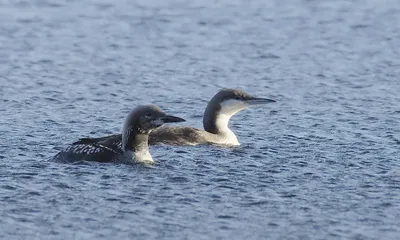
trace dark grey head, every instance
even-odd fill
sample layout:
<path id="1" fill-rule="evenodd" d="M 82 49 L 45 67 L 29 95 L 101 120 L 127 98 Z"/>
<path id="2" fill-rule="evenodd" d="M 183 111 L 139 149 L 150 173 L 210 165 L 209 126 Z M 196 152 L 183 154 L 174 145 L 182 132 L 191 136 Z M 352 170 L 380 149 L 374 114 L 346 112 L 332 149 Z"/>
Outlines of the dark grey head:
<path id="1" fill-rule="evenodd" d="M 217 134 L 219 130 L 218 131 L 217 121 L 218 117 L 223 115 L 225 117 L 229 120 L 229 118 L 238 112 L 251 106 L 263 104 L 277 102 L 274 100 L 265 98 L 261 98 L 255 97 L 241 90 L 235 89 L 222 89 L 210 100 L 208 105 L 205 111 L 203 119 L 203 125 L 205 130 L 209 132 Z"/>
<path id="2" fill-rule="evenodd" d="M 146 135 L 146 139 L 149 133 L 154 129 L 161 126 L 165 123 L 180 122 L 184 122 L 185 120 L 181 118 L 165 114 L 158 106 L 152 105 L 142 105 L 137 107 L 129 113 L 125 121 L 122 132 L 122 139 L 124 148 L 129 145 L 130 147 L 132 144 L 132 139 L 137 135 Z"/>

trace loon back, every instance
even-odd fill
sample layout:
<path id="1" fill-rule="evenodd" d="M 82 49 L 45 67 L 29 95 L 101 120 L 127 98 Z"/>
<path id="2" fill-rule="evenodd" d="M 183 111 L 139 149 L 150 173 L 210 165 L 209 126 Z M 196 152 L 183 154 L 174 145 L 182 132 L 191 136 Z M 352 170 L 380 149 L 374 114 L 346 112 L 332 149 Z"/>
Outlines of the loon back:
<path id="1" fill-rule="evenodd" d="M 109 138 L 105 137 L 95 139 L 91 138 L 82 138 L 75 142 L 69 147 L 57 154 L 54 159 L 60 162 L 81 161 L 90 161 L 107 162 L 111 162 L 118 161 L 118 159 L 124 155 L 122 148 L 121 134 L 117 134 L 120 136 L 113 135 Z"/>
<path id="2" fill-rule="evenodd" d="M 149 136 L 148 143 L 150 145 L 158 145 L 162 144 L 171 145 L 191 145 L 206 144 L 210 143 L 205 136 L 205 131 L 196 128 L 188 127 L 162 127 L 152 131 Z M 116 151 L 122 151 L 122 134 L 116 134 L 97 138 L 82 138 L 72 144 L 75 145 L 97 146 L 102 145 L 105 141 L 109 144 L 112 144 L 113 148 L 112 149 Z"/>
<path id="3" fill-rule="evenodd" d="M 171 145 L 189 145 L 194 146 L 200 144 L 206 144 L 210 143 L 206 136 L 207 132 L 196 128 L 188 127 L 162 127 L 157 129 L 156 129 L 150 133 L 149 138 L 149 144 L 152 145 L 164 144 Z"/>
<path id="4" fill-rule="evenodd" d="M 102 137 L 94 138 L 82 138 L 78 139 L 78 141 L 72 143 L 72 145 L 96 145 L 100 144 L 104 145 L 104 144 L 116 150 L 121 150 L 122 152 L 122 144 L 121 140 L 122 138 L 122 134 L 115 134 L 111 135 Z"/>

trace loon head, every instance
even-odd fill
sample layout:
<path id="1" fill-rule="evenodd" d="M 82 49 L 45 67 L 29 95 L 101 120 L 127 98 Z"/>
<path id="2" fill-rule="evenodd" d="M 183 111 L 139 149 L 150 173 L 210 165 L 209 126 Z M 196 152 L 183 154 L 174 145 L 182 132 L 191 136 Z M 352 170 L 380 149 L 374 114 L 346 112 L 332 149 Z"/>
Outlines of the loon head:
<path id="1" fill-rule="evenodd" d="M 224 131 L 228 131 L 228 124 L 229 120 L 232 116 L 238 112 L 251 106 L 263 104 L 277 102 L 274 100 L 265 98 L 261 98 L 255 97 L 241 90 L 235 89 L 222 89 L 210 100 L 205 111 L 203 119 L 203 125 L 205 130 L 211 133 L 218 134 Z"/>
<path id="2" fill-rule="evenodd" d="M 158 106 L 152 105 L 142 105 L 137 107 L 132 111 L 128 115 L 125 121 L 122 132 L 122 143 L 124 150 L 129 149 L 135 149 L 137 146 L 145 143 L 147 147 L 147 142 L 148 134 L 154 129 L 161 126 L 165 123 L 180 122 L 184 122 L 185 120 L 176 116 L 168 115 L 161 110 Z"/>

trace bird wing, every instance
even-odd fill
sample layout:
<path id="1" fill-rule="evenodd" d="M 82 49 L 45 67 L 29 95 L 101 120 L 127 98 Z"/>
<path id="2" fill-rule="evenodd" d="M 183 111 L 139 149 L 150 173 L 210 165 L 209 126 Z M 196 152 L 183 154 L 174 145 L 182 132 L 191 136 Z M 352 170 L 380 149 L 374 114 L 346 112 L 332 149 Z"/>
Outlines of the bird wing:
<path id="1" fill-rule="evenodd" d="M 73 145 L 86 145 L 103 148 L 108 149 L 111 151 L 118 153 L 122 153 L 122 135 L 120 134 L 113 134 L 115 135 L 104 136 L 106 137 L 90 138 L 81 138 L 77 141 L 73 143 L 71 144 Z"/>

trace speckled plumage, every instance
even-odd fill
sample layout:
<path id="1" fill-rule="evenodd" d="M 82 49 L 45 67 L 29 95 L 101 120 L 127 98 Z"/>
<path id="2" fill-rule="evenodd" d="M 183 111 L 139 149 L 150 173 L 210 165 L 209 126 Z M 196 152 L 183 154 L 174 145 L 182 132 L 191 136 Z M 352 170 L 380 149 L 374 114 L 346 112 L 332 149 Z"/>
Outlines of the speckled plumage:
<path id="1" fill-rule="evenodd" d="M 121 134 L 117 134 L 109 137 L 105 137 L 101 138 L 97 141 L 93 141 L 92 139 L 88 138 L 84 138 L 80 139 L 67 148 L 56 155 L 55 158 L 59 161 L 65 162 L 70 161 L 88 161 L 111 162 L 118 161 L 117 155 L 123 155 L 121 136 Z"/>

